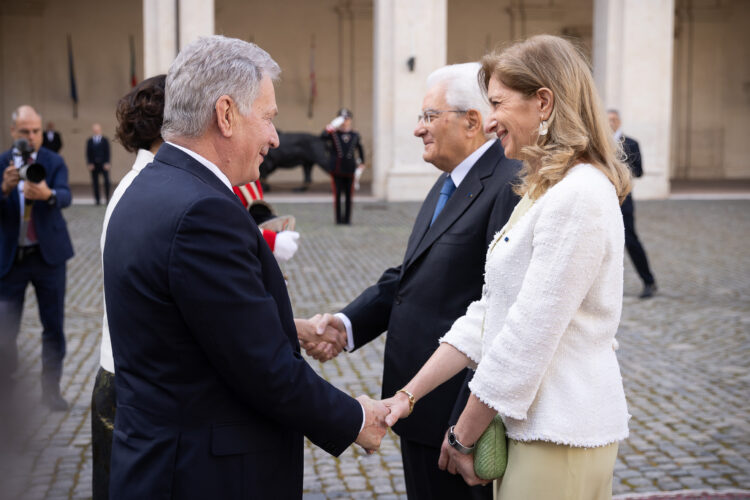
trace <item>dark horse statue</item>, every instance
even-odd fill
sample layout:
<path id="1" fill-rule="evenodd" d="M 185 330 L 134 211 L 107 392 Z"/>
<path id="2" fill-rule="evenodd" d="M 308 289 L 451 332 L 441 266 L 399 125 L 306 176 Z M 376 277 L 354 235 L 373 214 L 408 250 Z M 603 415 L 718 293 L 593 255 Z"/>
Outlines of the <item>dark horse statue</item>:
<path id="1" fill-rule="evenodd" d="M 302 187 L 294 189 L 296 191 L 306 191 L 312 180 L 312 170 L 315 164 L 327 170 L 328 165 L 328 153 L 323 139 L 318 135 L 299 132 L 285 132 L 277 131 L 279 138 L 279 147 L 269 151 L 260 167 L 260 178 L 264 190 L 268 191 L 270 187 L 267 183 L 267 177 L 278 168 L 292 168 L 302 165 L 304 172 L 304 183 Z"/>

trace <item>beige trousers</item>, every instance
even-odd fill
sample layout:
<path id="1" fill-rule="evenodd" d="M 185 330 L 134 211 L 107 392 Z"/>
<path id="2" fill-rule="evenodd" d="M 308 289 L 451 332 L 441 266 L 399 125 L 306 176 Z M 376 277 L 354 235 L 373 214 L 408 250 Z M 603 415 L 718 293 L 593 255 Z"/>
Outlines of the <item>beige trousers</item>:
<path id="1" fill-rule="evenodd" d="M 508 440 L 508 464 L 505 474 L 501 480 L 494 482 L 494 500 L 609 500 L 612 496 L 612 478 L 618 447 L 617 443 L 595 448 L 585 448 L 566 446 L 543 441 L 523 442 Z"/>

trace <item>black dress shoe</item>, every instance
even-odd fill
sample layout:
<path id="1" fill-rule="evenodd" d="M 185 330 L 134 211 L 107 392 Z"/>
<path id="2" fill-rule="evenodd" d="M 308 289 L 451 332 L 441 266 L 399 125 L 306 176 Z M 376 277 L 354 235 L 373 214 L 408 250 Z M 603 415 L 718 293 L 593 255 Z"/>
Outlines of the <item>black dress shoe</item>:
<path id="1" fill-rule="evenodd" d="M 55 411 L 66 411 L 69 409 L 69 405 L 64 398 L 60 394 L 59 389 L 54 391 L 47 391 L 43 392 L 42 401 L 50 410 Z"/>
<path id="2" fill-rule="evenodd" d="M 639 294 L 639 298 L 644 299 L 652 297 L 658 289 L 656 283 L 651 283 L 653 284 L 645 284 L 643 289 L 640 295 Z"/>

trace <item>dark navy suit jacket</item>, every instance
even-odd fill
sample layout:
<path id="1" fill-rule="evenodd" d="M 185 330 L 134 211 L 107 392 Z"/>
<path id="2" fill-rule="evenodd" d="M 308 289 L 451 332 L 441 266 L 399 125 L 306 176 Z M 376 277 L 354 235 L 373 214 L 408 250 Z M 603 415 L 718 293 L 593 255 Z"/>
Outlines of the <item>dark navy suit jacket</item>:
<path id="1" fill-rule="evenodd" d="M 57 202 L 53 207 L 46 201 L 35 201 L 32 208 L 34 225 L 39 242 L 42 257 L 46 263 L 52 266 L 62 264 L 74 254 L 66 223 L 60 210 L 70 205 L 72 198 L 68 183 L 68 171 L 62 157 L 42 146 L 38 152 L 36 161 L 44 166 L 46 173 L 46 182 L 50 188 L 56 191 Z M 0 190 L 0 277 L 5 276 L 9 271 L 13 263 L 18 245 L 20 224 L 20 210 L 18 189 L 14 189 L 5 197 Z M 12 149 L 0 154 L 0 175 L 10 163 L 12 159 Z"/>
<path id="2" fill-rule="evenodd" d="M 519 199 L 510 188 L 520 168 L 520 163 L 505 157 L 501 146 L 497 140 L 476 162 L 448 201 L 433 225 L 429 226 L 446 174 L 440 176 L 427 196 L 416 218 L 403 262 L 400 266 L 386 270 L 376 284 L 368 288 L 342 311 L 352 322 L 355 347 L 363 345 L 387 330 L 382 391 L 383 397 L 390 397 L 410 380 L 438 347 L 438 340 L 465 311 L 470 303 L 480 298 L 484 279 L 484 267 L 487 249 L 496 232 L 503 227 Z M 469 392 L 458 398 L 468 374 L 463 371 L 433 391 L 417 403 L 412 414 L 395 425 L 394 429 L 401 437 L 435 447 L 440 447 L 455 405 L 457 413 L 462 410 Z"/>
<path id="3" fill-rule="evenodd" d="M 621 141 L 623 152 L 625 157 L 625 161 L 634 177 L 640 177 L 643 175 L 642 160 L 638 142 L 631 138 L 623 135 Z M 632 214 L 634 210 L 634 206 L 631 193 L 629 193 L 621 206 L 621 211 L 624 213 L 628 213 Z"/>
<path id="4" fill-rule="evenodd" d="M 110 499 L 221 499 L 300 498 L 302 494 L 303 435 L 332 455 L 341 454 L 357 437 L 363 418 L 359 403 L 318 376 L 300 355 L 291 306 L 283 277 L 266 242 L 236 195 L 202 164 L 166 143 L 124 194 L 113 213 L 107 231 L 103 260 L 106 301 L 116 372 L 117 409 L 112 454 Z"/>

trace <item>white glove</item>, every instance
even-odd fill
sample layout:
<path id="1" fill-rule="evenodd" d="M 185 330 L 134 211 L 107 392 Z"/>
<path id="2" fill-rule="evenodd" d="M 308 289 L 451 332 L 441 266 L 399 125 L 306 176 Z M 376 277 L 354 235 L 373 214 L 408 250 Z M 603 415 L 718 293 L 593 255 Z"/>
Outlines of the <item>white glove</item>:
<path id="1" fill-rule="evenodd" d="M 297 240 L 298 240 L 300 236 L 299 232 L 286 230 L 277 233 L 274 245 L 274 251 L 273 253 L 278 262 L 285 262 L 292 258 L 298 248 Z"/>
<path id="2" fill-rule="evenodd" d="M 329 123 L 328 128 L 334 129 L 334 130 L 341 126 L 345 121 L 345 118 L 341 116 L 338 116 L 335 118 Z"/>
<path id="3" fill-rule="evenodd" d="M 359 164 L 361 165 L 358 165 L 355 171 L 354 178 L 354 187 L 355 191 L 359 191 L 360 187 L 360 179 L 365 168 L 364 164 Z"/>

